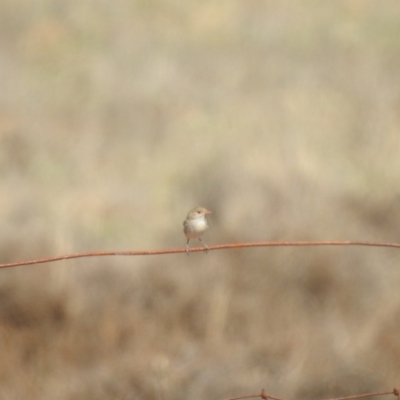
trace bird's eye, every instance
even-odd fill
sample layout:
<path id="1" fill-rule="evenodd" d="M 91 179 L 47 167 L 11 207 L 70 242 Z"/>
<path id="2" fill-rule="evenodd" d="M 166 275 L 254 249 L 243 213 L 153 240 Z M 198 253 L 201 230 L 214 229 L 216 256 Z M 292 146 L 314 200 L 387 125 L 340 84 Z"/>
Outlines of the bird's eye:
<path id="1" fill-rule="evenodd" d="M 202 212 L 198 211 L 196 212 L 199 214 Z"/>

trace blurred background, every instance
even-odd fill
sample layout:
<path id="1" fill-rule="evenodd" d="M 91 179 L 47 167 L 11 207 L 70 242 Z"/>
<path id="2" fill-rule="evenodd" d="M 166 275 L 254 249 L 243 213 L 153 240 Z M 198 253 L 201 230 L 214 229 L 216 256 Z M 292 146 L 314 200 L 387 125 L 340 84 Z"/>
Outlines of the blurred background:
<path id="1" fill-rule="evenodd" d="M 396 0 L 277 1 L 239 0 L 154 1 L 3 0 L 0 5 L 0 262 L 14 262 L 77 252 L 174 248 L 186 245 L 181 225 L 191 207 L 201 205 L 213 211 L 204 240 L 210 245 L 264 240 L 351 240 L 400 241 L 400 3 Z M 93 258 L 0 270 L 0 399 L 178 399 L 218 399 L 260 392 L 261 388 L 278 397 L 313 399 L 391 389 L 400 383 L 400 252 L 393 249 L 344 247 L 322 248 L 263 248 L 161 256 Z"/>

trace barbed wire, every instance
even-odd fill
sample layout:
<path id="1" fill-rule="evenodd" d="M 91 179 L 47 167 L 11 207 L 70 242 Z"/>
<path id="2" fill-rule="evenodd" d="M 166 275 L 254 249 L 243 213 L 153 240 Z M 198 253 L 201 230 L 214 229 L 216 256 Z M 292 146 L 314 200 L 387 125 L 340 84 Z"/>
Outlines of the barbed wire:
<path id="1" fill-rule="evenodd" d="M 209 246 L 206 251 L 220 250 L 225 249 L 234 249 L 254 247 L 281 247 L 320 246 L 362 246 L 375 247 L 400 248 L 400 243 L 377 242 L 361 241 L 278 241 L 274 242 L 260 242 L 244 243 L 228 244 Z M 186 253 L 186 248 L 179 248 L 177 249 L 147 250 L 141 251 L 103 251 L 79 253 L 32 260 L 19 262 L 6 263 L 0 264 L 0 268 L 6 268 L 47 263 L 71 259 L 107 256 L 134 256 L 157 255 L 182 253 Z M 204 247 L 198 247 L 196 248 L 191 248 L 189 253 L 205 251 Z"/>
<path id="2" fill-rule="evenodd" d="M 398 400 L 400 400 L 400 393 L 398 389 L 395 388 L 391 391 L 379 392 L 375 392 L 350 396 L 327 399 L 325 400 L 351 400 L 364 398 L 371 397 L 389 395 L 393 395 L 397 396 Z M 266 393 L 264 388 L 263 390 L 262 388 L 261 393 L 257 394 L 252 394 L 224 399 L 227 400 L 238 400 L 254 398 L 260 398 L 265 400 L 269 399 L 276 400 L 284 400 L 284 399 L 273 396 Z"/>
<path id="3" fill-rule="evenodd" d="M 228 244 L 209 246 L 206 251 L 229 249 L 236 249 L 254 247 L 299 247 L 322 246 L 364 246 L 371 247 L 400 248 L 400 243 L 379 242 L 359 241 L 277 241 L 275 242 L 260 242 L 244 243 Z M 186 248 L 180 248 L 176 249 L 147 250 L 141 251 L 103 251 L 79 253 L 26 261 L 0 264 L 0 268 L 10 268 L 20 266 L 33 265 L 54 262 L 64 260 L 82 258 L 106 256 L 134 256 L 157 255 L 169 254 L 186 253 Z M 356 395 L 326 399 L 324 400 L 351 400 L 378 396 L 393 395 L 397 396 L 397 400 L 400 400 L 400 392 L 395 387 L 392 391 L 378 392 L 374 392 Z M 281 398 L 270 395 L 263 388 L 260 393 L 244 395 L 225 399 L 226 400 L 238 400 L 256 398 L 278 400 L 286 400 Z M 200 252 L 205 251 L 204 247 L 190 248 L 190 252 Z"/>

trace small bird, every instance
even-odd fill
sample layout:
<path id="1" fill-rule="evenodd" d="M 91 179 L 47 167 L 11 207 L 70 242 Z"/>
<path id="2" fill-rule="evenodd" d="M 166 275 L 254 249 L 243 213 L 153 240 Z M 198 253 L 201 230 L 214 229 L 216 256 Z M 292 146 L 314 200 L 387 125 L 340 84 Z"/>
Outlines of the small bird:
<path id="1" fill-rule="evenodd" d="M 189 211 L 185 221 L 183 222 L 184 230 L 183 230 L 187 238 L 186 251 L 188 255 L 190 251 L 189 244 L 190 239 L 197 239 L 202 242 L 205 248 L 205 252 L 209 251 L 206 243 L 201 240 L 201 237 L 208 228 L 208 224 L 206 219 L 206 215 L 212 213 L 203 207 L 196 207 Z"/>

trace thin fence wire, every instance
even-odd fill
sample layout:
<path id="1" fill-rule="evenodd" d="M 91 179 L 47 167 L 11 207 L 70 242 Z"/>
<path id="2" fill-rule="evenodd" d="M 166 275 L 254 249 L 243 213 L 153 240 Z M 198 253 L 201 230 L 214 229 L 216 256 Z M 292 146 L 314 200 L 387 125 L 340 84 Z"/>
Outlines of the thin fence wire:
<path id="1" fill-rule="evenodd" d="M 189 253 L 196 252 L 230 249 L 236 249 L 254 247 L 288 247 L 333 246 L 357 246 L 395 248 L 400 249 L 400 243 L 377 242 L 361 241 L 280 241 L 276 242 L 260 242 L 227 244 L 210 246 L 205 250 L 203 247 L 191 248 Z M 47 258 L 17 262 L 0 264 L 0 268 L 10 268 L 19 266 L 40 264 L 54 262 L 64 260 L 81 258 L 107 256 L 137 256 L 187 253 L 186 247 L 176 249 L 147 250 L 141 251 L 105 251 L 78 253 Z M 351 400 L 379 396 L 393 395 L 397 396 L 397 400 L 400 400 L 400 391 L 396 388 L 391 391 L 379 392 L 374 392 L 356 395 L 326 399 L 324 400 Z M 236 400 L 256 398 L 278 400 L 286 400 L 281 398 L 270 395 L 263 388 L 259 394 L 249 394 L 241 396 L 228 398 L 224 400 Z"/>
<path id="2" fill-rule="evenodd" d="M 395 388 L 391 391 L 379 392 L 374 392 L 356 395 L 326 399 L 324 400 L 351 400 L 378 396 L 393 395 L 397 396 L 397 399 L 400 400 L 400 394 L 399 390 Z M 262 389 L 260 393 L 256 394 L 252 394 L 235 397 L 224 399 L 227 400 L 237 400 L 255 398 L 260 398 L 265 400 L 269 399 L 276 400 L 284 400 L 284 399 L 273 396 L 266 393 L 265 389 Z"/>
<path id="3" fill-rule="evenodd" d="M 275 242 L 258 242 L 246 243 L 226 244 L 210 246 L 206 249 L 203 247 L 191 248 L 189 253 L 196 252 L 230 249 L 236 249 L 254 247 L 294 247 L 327 246 L 362 246 L 373 247 L 400 248 L 400 243 L 377 242 L 361 241 L 277 241 Z M 71 259 L 106 256 L 133 256 L 160 255 L 182 253 L 187 253 L 186 247 L 176 249 L 147 250 L 139 251 L 103 251 L 79 253 L 58 256 L 47 258 L 25 261 L 0 264 L 0 268 L 8 268 L 27 265 L 31 265 L 47 263 Z"/>

